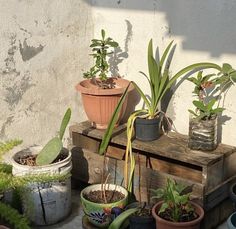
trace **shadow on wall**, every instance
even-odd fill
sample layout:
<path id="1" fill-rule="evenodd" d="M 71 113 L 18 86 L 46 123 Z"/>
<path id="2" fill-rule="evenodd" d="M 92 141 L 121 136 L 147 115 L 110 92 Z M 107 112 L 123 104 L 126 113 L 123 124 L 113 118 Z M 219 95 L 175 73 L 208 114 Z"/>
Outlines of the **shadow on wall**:
<path id="1" fill-rule="evenodd" d="M 180 0 L 176 1 L 170 0 L 150 0 L 146 1 L 140 0 L 117 0 L 113 1 L 105 0 L 90 0 L 89 3 L 95 7 L 101 7 L 114 8 L 122 10 L 124 9 L 139 10 L 158 12 L 164 12 L 168 23 L 168 34 L 175 36 L 180 36 L 184 38 L 183 49 L 187 50 L 208 51 L 212 57 L 217 57 L 223 54 L 236 54 L 236 27 L 233 25 L 236 20 L 236 4 L 235 0 L 207 0 L 209 1 L 201 0 Z M 153 14 L 149 16 L 155 15 Z"/>

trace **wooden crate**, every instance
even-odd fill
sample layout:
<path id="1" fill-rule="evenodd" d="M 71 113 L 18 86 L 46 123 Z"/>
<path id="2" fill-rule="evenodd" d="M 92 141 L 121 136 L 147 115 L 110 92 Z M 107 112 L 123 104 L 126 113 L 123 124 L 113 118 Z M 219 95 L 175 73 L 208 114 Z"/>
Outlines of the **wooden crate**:
<path id="1" fill-rule="evenodd" d="M 209 152 L 196 151 L 190 150 L 187 146 L 187 136 L 172 133 L 167 136 L 165 134 L 158 140 L 150 142 L 143 142 L 136 140 L 132 141 L 133 152 L 135 153 L 136 163 L 134 182 L 134 189 L 136 197 L 142 201 L 146 201 L 150 199 L 150 190 L 165 186 L 168 176 L 178 181 L 185 184 L 192 188 L 192 197 L 202 205 L 206 211 L 209 219 L 217 214 L 221 216 L 216 220 L 210 220 L 207 224 L 213 225 L 205 228 L 213 228 L 233 211 L 229 206 L 222 212 L 223 207 L 219 207 L 225 205 L 228 197 L 228 189 L 230 184 L 236 180 L 236 148 L 221 144 L 215 151 Z M 94 129 L 89 122 L 81 122 L 83 123 L 71 126 L 70 131 L 73 147 L 72 151 L 73 165 L 72 177 L 88 183 L 100 183 L 102 176 L 104 164 L 106 172 L 111 174 L 109 181 L 118 184 L 122 184 L 123 178 L 124 159 L 126 143 L 126 130 L 124 125 L 117 128 L 114 133 L 107 150 L 106 157 L 98 155 L 98 151 L 104 131 Z"/>

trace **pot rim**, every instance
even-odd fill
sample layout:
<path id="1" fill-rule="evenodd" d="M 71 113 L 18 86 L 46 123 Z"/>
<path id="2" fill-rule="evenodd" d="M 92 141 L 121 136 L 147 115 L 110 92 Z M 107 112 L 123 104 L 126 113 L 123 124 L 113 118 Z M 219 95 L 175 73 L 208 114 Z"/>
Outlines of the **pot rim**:
<path id="1" fill-rule="evenodd" d="M 192 201 L 189 202 L 194 206 L 195 210 L 197 207 L 200 211 L 200 213 L 199 217 L 191 221 L 185 222 L 174 222 L 166 220 L 157 215 L 156 210 L 156 208 L 164 202 L 165 201 L 158 201 L 160 202 L 156 203 L 152 209 L 152 214 L 155 219 L 163 223 L 168 224 L 174 227 L 178 226 L 179 227 L 184 227 L 196 224 L 202 221 L 202 220 L 204 216 L 204 212 L 203 208 L 199 205 Z"/>
<path id="2" fill-rule="evenodd" d="M 13 167 L 15 163 L 18 167 L 27 168 L 35 168 L 33 169 L 47 168 L 53 166 L 62 164 L 68 160 L 72 156 L 71 151 L 64 147 L 63 146 L 62 150 L 68 152 L 68 154 L 66 158 L 58 162 L 46 165 L 39 166 L 37 165 L 34 166 L 24 165 L 21 164 L 16 161 L 15 158 L 17 154 L 24 153 L 24 150 L 26 155 L 33 154 L 34 152 L 38 152 L 44 147 L 40 146 L 32 146 L 34 147 L 30 147 L 17 152 L 12 155 L 11 160 Z M 36 153 L 34 154 L 38 154 Z M 26 150 L 28 151 L 25 151 Z"/>
<path id="3" fill-rule="evenodd" d="M 124 91 L 130 82 L 131 81 L 121 78 L 114 78 L 113 76 L 115 83 L 116 87 L 111 89 L 104 89 L 100 88 L 97 86 L 92 84 L 90 79 L 86 79 L 81 81 L 75 86 L 76 90 L 82 93 L 82 94 L 95 95 L 118 95 L 123 94 Z M 132 84 L 131 84 L 128 90 L 129 91 L 133 90 L 134 88 Z M 87 87 L 84 85 L 88 85 Z"/>
<path id="4" fill-rule="evenodd" d="M 95 190 L 99 189 L 97 187 L 102 185 L 100 184 L 93 184 L 91 185 L 90 185 L 83 189 L 80 194 L 81 200 L 82 200 L 88 203 L 98 205 L 96 206 L 101 206 L 101 207 L 105 205 L 114 205 L 114 203 L 117 203 L 122 202 L 126 200 L 128 196 L 128 191 L 123 187 L 119 185 L 111 184 L 109 184 L 109 190 L 116 186 L 123 190 L 125 196 L 124 197 L 124 198 L 118 201 L 109 203 L 99 203 L 93 202 L 84 198 L 83 194 L 88 190 L 86 189 L 91 189 L 91 188 Z M 107 183 L 106 185 L 108 185 Z"/>
<path id="5" fill-rule="evenodd" d="M 233 183 L 230 187 L 230 193 L 236 197 L 236 191 L 235 193 L 233 189 L 236 187 L 236 183 Z"/>

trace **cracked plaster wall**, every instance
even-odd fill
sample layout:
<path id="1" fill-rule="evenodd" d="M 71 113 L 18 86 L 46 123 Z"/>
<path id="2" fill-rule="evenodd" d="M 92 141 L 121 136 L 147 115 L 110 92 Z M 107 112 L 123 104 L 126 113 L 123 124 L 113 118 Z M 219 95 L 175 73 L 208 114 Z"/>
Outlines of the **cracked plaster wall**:
<path id="1" fill-rule="evenodd" d="M 100 31 L 102 27 L 109 32 L 109 35 L 119 42 L 122 50 L 128 52 L 128 58 L 125 58 L 119 66 L 119 73 L 127 79 L 136 81 L 148 95 L 149 91 L 148 85 L 144 77 L 139 74 L 139 70 L 147 73 L 147 45 L 151 37 L 154 39 L 154 47 L 159 46 L 159 50 L 162 54 L 164 48 L 168 45 L 171 40 L 175 40 L 176 47 L 171 66 L 171 70 L 172 74 L 186 66 L 195 62 L 211 61 L 221 65 L 224 62 L 232 64 L 236 69 L 236 34 L 233 28 L 236 19 L 235 10 L 236 6 L 235 1 L 222 0 L 220 1 L 211 0 L 207 1 L 202 0 L 198 1 L 194 0 L 180 0 L 176 1 L 170 0 L 118 0 L 114 1 L 106 0 L 93 0 L 92 3 L 93 10 L 95 35 L 100 37 Z M 188 133 L 188 122 L 189 116 L 188 109 L 192 109 L 192 95 L 193 85 L 186 80 L 177 90 L 170 102 L 167 113 L 174 121 L 176 127 L 179 132 L 186 134 Z M 236 87 L 232 87 L 227 95 L 225 102 L 226 111 L 224 111 L 224 115 L 231 117 L 222 127 L 222 141 L 227 144 L 236 145 L 236 141 L 235 128 L 231 128 L 236 125 L 236 101 L 235 99 Z M 138 107 L 142 106 L 141 102 Z M 232 41 L 226 42 L 230 39 Z"/>
<path id="2" fill-rule="evenodd" d="M 80 96 L 75 90 L 76 83 L 82 79 L 82 73 L 89 63 L 89 58 L 83 58 L 88 55 L 88 48 L 90 40 L 93 35 L 93 26 L 91 18 L 91 7 L 85 2 L 81 0 L 46 0 L 42 1 L 22 0 L 11 0 L 7 1 L 1 0 L 0 9 L 1 20 L 0 21 L 0 88 L 0 139 L 19 138 L 24 140 L 24 145 L 41 144 L 45 143 L 51 136 L 54 136 L 59 127 L 61 119 L 67 107 L 71 107 L 73 111 L 72 118 L 72 122 L 85 120 L 85 115 L 81 103 Z"/>

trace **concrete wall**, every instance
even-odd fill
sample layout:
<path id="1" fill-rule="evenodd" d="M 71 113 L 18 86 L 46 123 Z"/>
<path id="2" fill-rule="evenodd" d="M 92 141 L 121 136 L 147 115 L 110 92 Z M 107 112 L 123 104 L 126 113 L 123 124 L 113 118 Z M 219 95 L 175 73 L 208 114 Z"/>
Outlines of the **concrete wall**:
<path id="1" fill-rule="evenodd" d="M 1 0 L 0 9 L 1 18 L 0 23 L 0 108 L 0 139 L 13 138 L 18 138 L 23 139 L 25 145 L 40 144 L 44 143 L 58 131 L 61 119 L 68 106 L 71 107 L 73 111 L 72 121 L 80 121 L 85 119 L 79 95 L 75 90 L 76 83 L 82 79 L 82 74 L 84 67 L 89 65 L 89 58 L 83 58 L 89 54 L 88 46 L 93 34 L 93 24 L 91 18 L 91 6 L 81 0 L 45 0 L 41 1 L 25 0 L 11 0 L 7 1 Z"/>
<path id="2" fill-rule="evenodd" d="M 26 144 L 44 143 L 57 131 L 62 115 L 69 105 L 73 110 L 72 122 L 79 122 L 86 119 L 81 103 L 80 96 L 74 89 L 75 84 L 82 79 L 82 72 L 88 68 L 91 62 L 89 46 L 91 37 L 100 37 L 100 31 L 103 27 L 108 34 L 120 43 L 121 47 L 113 58 L 118 65 L 113 70 L 113 74 L 119 70 L 119 74 L 130 80 L 135 80 L 149 94 L 148 86 L 145 79 L 137 72 L 141 70 L 147 72 L 146 50 L 149 39 L 154 38 L 154 47 L 159 46 L 160 53 L 171 40 L 175 40 L 176 47 L 171 67 L 172 74 L 192 62 L 209 61 L 218 63 L 229 62 L 236 68 L 236 28 L 233 24 L 236 20 L 236 5 L 234 0 L 177 0 L 113 0 L 44 0 L 40 1 L 26 0 L 2 0 L 0 6 L 0 78 L 0 106 L 1 110 L 0 123 L 0 139 L 16 137 L 22 138 Z M 182 133 L 188 133 L 188 113 L 187 109 L 192 108 L 192 85 L 186 80 L 177 90 L 170 102 L 167 112 L 173 120 L 178 131 Z M 222 141 L 232 145 L 236 145 L 236 135 L 233 127 L 236 123 L 236 112 L 234 95 L 236 91 L 236 86 L 230 90 L 226 98 L 225 105 L 227 109 L 223 114 L 229 117 L 222 129 L 223 136 Z"/>
<path id="3" fill-rule="evenodd" d="M 154 39 L 154 47 L 158 47 L 161 53 L 171 40 L 175 41 L 176 47 L 171 65 L 171 70 L 172 74 L 192 63 L 196 62 L 209 61 L 220 64 L 227 62 L 231 64 L 236 68 L 236 27 L 234 26 L 236 5 L 235 1 L 231 0 L 210 0 L 206 1 L 202 0 L 197 1 L 193 0 L 180 0 L 176 1 L 170 0 L 118 0 L 114 1 L 104 0 L 93 0 L 94 27 L 96 36 L 100 36 L 100 29 L 103 28 L 107 30 L 112 37 L 120 42 L 121 47 L 124 52 L 128 52 L 128 58 L 123 60 L 119 65 L 119 74 L 130 80 L 134 80 L 148 93 L 148 86 L 145 80 L 137 71 L 142 71 L 147 72 L 147 45 L 150 38 Z M 189 114 L 187 110 L 192 108 L 192 95 L 193 85 L 186 80 L 176 91 L 170 102 L 167 112 L 169 116 L 173 119 L 176 127 L 179 132 L 186 134 L 188 133 L 188 120 Z M 236 126 L 236 101 L 235 99 L 236 87 L 232 87 L 227 96 L 225 102 L 225 108 L 224 117 L 220 120 L 225 122 L 220 131 L 222 134 L 222 141 L 227 144 L 236 145 L 236 136 L 234 126 Z"/>

